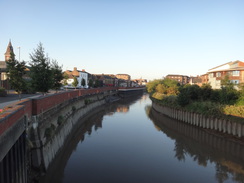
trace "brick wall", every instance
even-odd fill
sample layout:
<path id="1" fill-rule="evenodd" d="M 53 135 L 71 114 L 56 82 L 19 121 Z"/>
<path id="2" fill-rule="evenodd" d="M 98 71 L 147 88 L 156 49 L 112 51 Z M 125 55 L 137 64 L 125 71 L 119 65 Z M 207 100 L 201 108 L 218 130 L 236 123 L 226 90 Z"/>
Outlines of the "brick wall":
<path id="1" fill-rule="evenodd" d="M 77 90 L 64 92 L 46 96 L 38 98 L 32 99 L 25 99 L 15 103 L 10 107 L 12 108 L 5 107 L 4 112 L 0 113 L 0 136 L 12 125 L 16 122 L 21 119 L 25 116 L 30 120 L 32 115 L 37 115 L 50 109 L 56 106 L 57 105 L 76 97 L 88 95 L 93 94 L 100 93 L 112 90 L 117 90 L 117 87 L 105 87 L 103 88 L 98 88 L 83 90 Z"/>

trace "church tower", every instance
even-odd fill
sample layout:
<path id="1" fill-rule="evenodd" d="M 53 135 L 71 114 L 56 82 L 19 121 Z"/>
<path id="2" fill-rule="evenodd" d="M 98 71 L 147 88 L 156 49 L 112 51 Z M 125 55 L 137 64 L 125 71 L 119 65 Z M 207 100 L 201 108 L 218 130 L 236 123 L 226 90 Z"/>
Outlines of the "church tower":
<path id="1" fill-rule="evenodd" d="M 5 61 L 8 61 L 10 59 L 11 55 L 11 53 L 13 53 L 15 57 L 15 55 L 13 49 L 13 47 L 11 43 L 11 40 L 10 40 L 8 45 L 7 48 L 5 55 Z"/>

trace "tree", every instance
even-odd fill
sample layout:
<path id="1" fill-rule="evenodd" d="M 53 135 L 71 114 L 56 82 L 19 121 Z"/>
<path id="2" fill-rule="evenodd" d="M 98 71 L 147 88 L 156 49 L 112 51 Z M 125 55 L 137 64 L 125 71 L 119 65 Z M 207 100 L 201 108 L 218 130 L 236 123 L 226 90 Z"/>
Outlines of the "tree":
<path id="1" fill-rule="evenodd" d="M 206 101 L 204 100 L 210 100 L 212 93 L 212 88 L 210 84 L 208 83 L 204 83 L 201 87 L 201 96 L 202 100 Z"/>
<path id="2" fill-rule="evenodd" d="M 63 85 L 68 85 L 67 81 L 69 78 L 68 74 L 64 72 L 63 74 L 63 78 L 64 80 L 63 81 Z"/>
<path id="3" fill-rule="evenodd" d="M 91 78 L 89 81 L 89 85 L 88 83 L 89 87 L 93 87 L 93 80 Z"/>
<path id="4" fill-rule="evenodd" d="M 41 92 L 43 95 L 48 92 L 48 90 L 52 88 L 53 84 L 53 81 L 52 76 L 53 78 L 50 60 L 48 56 L 46 55 L 45 54 L 44 49 L 42 45 L 42 43 L 39 43 L 37 47 L 31 55 L 30 53 L 30 60 L 31 58 L 30 65 L 30 72 L 31 84 L 33 88 L 37 91 Z"/>
<path id="5" fill-rule="evenodd" d="M 26 73 L 25 68 L 26 70 L 26 64 L 23 60 L 22 62 L 18 61 L 14 58 L 14 54 L 12 52 L 10 58 L 6 63 L 7 65 L 7 76 L 8 76 L 11 87 L 15 89 L 17 92 L 19 96 L 19 100 L 21 100 L 21 91 L 23 91 L 25 89 L 26 85 L 25 79 L 23 77 Z"/>
<path id="6" fill-rule="evenodd" d="M 85 79 L 83 77 L 82 80 L 81 84 L 83 87 L 84 88 L 86 84 Z"/>
<path id="7" fill-rule="evenodd" d="M 221 103 L 231 105 L 235 104 L 238 100 L 240 93 L 234 88 L 234 84 L 229 80 L 229 76 L 227 74 L 221 81 L 221 88 L 220 97 Z"/>
<path id="8" fill-rule="evenodd" d="M 74 77 L 74 82 L 73 80 L 72 85 L 76 88 L 78 84 L 78 82 L 77 77 Z"/>
<path id="9" fill-rule="evenodd" d="M 151 93 L 155 92 L 156 90 L 157 85 L 163 82 L 162 81 L 161 79 L 156 79 L 158 80 L 154 80 L 147 83 L 146 87 L 148 92 Z"/>
<path id="10" fill-rule="evenodd" d="M 52 67 L 51 67 L 53 78 L 53 84 L 52 88 L 56 90 L 57 93 L 58 88 L 59 90 L 62 85 L 61 80 L 63 80 L 64 77 L 62 71 L 62 66 L 59 66 L 56 60 L 53 60 L 52 63 Z"/>

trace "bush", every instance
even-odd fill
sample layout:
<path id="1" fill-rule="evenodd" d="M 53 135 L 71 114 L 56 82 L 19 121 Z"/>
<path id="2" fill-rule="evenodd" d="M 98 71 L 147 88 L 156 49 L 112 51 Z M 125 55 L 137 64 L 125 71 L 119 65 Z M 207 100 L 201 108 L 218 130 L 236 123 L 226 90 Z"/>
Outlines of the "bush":
<path id="1" fill-rule="evenodd" d="M 189 104 L 190 103 L 190 99 L 189 95 L 185 89 L 184 91 L 180 92 L 178 96 L 177 97 L 177 101 L 179 105 L 183 107 Z"/>
<path id="2" fill-rule="evenodd" d="M 5 88 L 1 87 L 0 88 L 0 97 L 6 97 L 7 96 L 7 92 L 6 92 Z"/>
<path id="3" fill-rule="evenodd" d="M 236 116 L 244 118 L 244 106 L 236 106 L 233 105 L 229 106 L 225 106 L 224 109 L 223 108 L 225 114 L 228 115 Z"/>
<path id="4" fill-rule="evenodd" d="M 164 98 L 164 94 L 157 92 L 156 92 L 152 94 L 152 97 L 156 99 L 161 100 Z"/>
<path id="5" fill-rule="evenodd" d="M 46 138 L 50 138 L 54 133 L 55 132 L 55 128 L 56 128 L 54 124 L 50 124 L 52 125 L 48 128 L 46 128 L 44 135 Z"/>
<path id="6" fill-rule="evenodd" d="M 236 103 L 239 97 L 239 92 L 237 90 L 230 88 L 225 87 L 221 89 L 220 94 L 220 100 L 222 104 L 233 105 Z"/>
<path id="7" fill-rule="evenodd" d="M 76 107 L 74 106 L 72 106 L 72 112 L 75 112 L 76 111 Z"/>
<path id="8" fill-rule="evenodd" d="M 61 114 L 59 117 L 58 115 L 57 123 L 59 126 L 64 122 L 64 118 Z"/>
<path id="9" fill-rule="evenodd" d="M 201 114 L 213 116 L 218 117 L 223 116 L 223 106 L 221 104 L 217 104 L 210 101 L 196 101 L 198 102 L 193 102 L 186 107 L 187 110 L 194 112 L 201 113 Z"/>

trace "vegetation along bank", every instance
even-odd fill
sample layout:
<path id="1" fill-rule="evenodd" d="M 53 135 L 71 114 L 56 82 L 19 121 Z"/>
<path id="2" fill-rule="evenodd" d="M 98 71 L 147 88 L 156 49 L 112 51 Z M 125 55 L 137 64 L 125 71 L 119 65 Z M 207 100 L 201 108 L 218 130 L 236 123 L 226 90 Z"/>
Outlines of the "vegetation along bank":
<path id="1" fill-rule="evenodd" d="M 197 85 L 179 85 L 177 81 L 171 80 L 167 78 L 166 79 L 156 80 L 150 81 L 147 85 L 147 90 L 150 94 L 154 109 L 168 116 L 200 127 L 214 129 L 222 132 L 227 133 L 241 137 L 244 136 L 244 84 L 235 85 L 230 82 L 226 76 L 221 82 L 221 89 L 213 90 L 209 84 L 203 84 L 201 87 Z"/>

